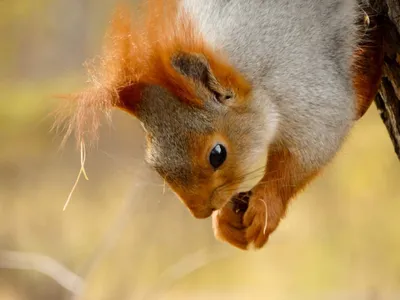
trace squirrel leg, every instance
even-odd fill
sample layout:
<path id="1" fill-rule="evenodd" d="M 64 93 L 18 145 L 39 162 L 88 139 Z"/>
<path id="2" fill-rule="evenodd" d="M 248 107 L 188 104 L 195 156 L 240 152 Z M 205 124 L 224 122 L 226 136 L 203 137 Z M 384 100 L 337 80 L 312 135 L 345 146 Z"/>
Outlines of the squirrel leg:
<path id="1" fill-rule="evenodd" d="M 267 170 L 263 178 L 252 190 L 247 193 L 242 193 L 236 198 L 213 215 L 213 226 L 216 237 L 233 245 L 241 249 L 248 249 L 251 244 L 256 248 L 262 248 L 268 240 L 271 233 L 275 231 L 285 214 L 289 201 L 318 173 L 315 171 L 306 171 L 300 167 L 294 156 L 288 150 L 281 150 L 277 151 L 272 151 L 269 157 Z M 247 207 L 243 207 L 243 202 L 247 200 Z"/>

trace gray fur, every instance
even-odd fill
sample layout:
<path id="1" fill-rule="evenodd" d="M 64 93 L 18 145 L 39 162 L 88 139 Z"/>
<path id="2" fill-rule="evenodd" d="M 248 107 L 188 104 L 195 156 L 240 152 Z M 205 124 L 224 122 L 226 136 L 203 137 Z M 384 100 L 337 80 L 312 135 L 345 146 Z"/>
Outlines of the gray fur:
<path id="1" fill-rule="evenodd" d="M 146 88 L 138 112 L 138 117 L 142 122 L 151 141 L 146 160 L 166 179 L 195 192 L 197 183 L 204 178 L 205 171 L 195 167 L 190 154 L 192 149 L 206 147 L 192 138 L 197 134 L 223 133 L 233 148 L 228 154 L 232 170 L 241 170 L 243 184 L 233 193 L 250 190 L 263 177 L 263 171 L 245 178 L 247 173 L 266 166 L 269 147 L 274 144 L 284 144 L 298 159 L 305 170 L 311 172 L 320 168 L 331 160 L 340 147 L 352 124 L 355 116 L 355 96 L 352 86 L 350 70 L 352 53 L 357 44 L 356 21 L 359 11 L 356 0 L 182 0 L 182 9 L 189 13 L 209 45 L 226 53 L 231 64 L 249 80 L 253 87 L 250 104 L 239 108 L 232 108 L 226 98 L 221 102 L 217 95 L 221 93 L 217 82 L 209 83 L 213 76 L 202 56 L 184 56 L 171 62 L 176 69 L 194 82 L 198 93 L 205 106 L 200 108 L 184 104 L 167 90 L 156 86 Z M 219 208 L 221 204 L 213 204 L 210 194 L 210 205 Z M 236 96 L 232 94 L 230 100 L 234 103 Z"/>
<path id="2" fill-rule="evenodd" d="M 151 148 L 147 149 L 146 161 L 168 180 L 187 185 L 193 177 L 188 146 L 190 144 L 188 132 L 209 134 L 213 132 L 213 114 L 208 114 L 201 110 L 188 105 L 184 105 L 174 96 L 166 90 L 157 86 L 149 86 L 144 91 L 142 96 L 143 98 L 138 108 L 138 117 L 142 122 L 147 133 L 147 138 L 151 140 Z"/>
<path id="3" fill-rule="evenodd" d="M 350 59 L 357 42 L 355 21 L 358 13 L 357 1 L 353 0 L 218 0 L 183 0 L 183 6 L 195 20 L 207 42 L 217 49 L 221 49 L 227 53 L 232 64 L 250 79 L 256 90 L 253 105 L 263 111 L 266 104 L 275 107 L 279 120 L 275 142 L 283 142 L 298 156 L 306 168 L 319 168 L 331 159 L 338 150 L 344 138 L 352 125 L 355 111 L 355 100 L 350 77 Z"/>

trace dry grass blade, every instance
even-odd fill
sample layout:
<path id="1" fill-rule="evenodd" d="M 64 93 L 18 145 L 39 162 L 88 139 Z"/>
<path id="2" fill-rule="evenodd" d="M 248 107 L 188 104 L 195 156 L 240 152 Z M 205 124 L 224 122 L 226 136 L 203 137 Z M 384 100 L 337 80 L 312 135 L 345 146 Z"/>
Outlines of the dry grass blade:
<path id="1" fill-rule="evenodd" d="M 71 190 L 63 208 L 63 211 L 65 211 L 70 201 L 79 181 L 82 174 L 86 180 L 90 180 L 89 179 L 85 170 L 86 152 L 85 144 L 82 140 L 81 145 L 81 151 L 80 149 L 81 155 L 81 167 L 75 182 Z"/>

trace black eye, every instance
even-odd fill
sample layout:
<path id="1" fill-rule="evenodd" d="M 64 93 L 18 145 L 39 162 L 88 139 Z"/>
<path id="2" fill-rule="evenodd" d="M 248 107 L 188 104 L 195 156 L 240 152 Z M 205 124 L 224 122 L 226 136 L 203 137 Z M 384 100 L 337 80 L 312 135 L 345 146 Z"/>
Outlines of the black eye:
<path id="1" fill-rule="evenodd" d="M 210 151 L 209 161 L 212 167 L 215 169 L 219 168 L 224 162 L 226 160 L 227 154 L 226 149 L 223 145 L 219 144 L 218 144 Z"/>

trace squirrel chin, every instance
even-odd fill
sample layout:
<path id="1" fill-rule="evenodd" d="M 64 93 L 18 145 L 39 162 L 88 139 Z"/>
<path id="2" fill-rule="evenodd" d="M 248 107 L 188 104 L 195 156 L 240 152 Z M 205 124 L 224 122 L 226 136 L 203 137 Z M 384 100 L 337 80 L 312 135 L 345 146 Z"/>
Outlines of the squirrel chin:
<path id="1" fill-rule="evenodd" d="M 197 219 L 206 219 L 210 217 L 216 209 L 212 208 L 204 208 L 206 209 L 198 210 L 190 210 L 191 214 Z"/>

